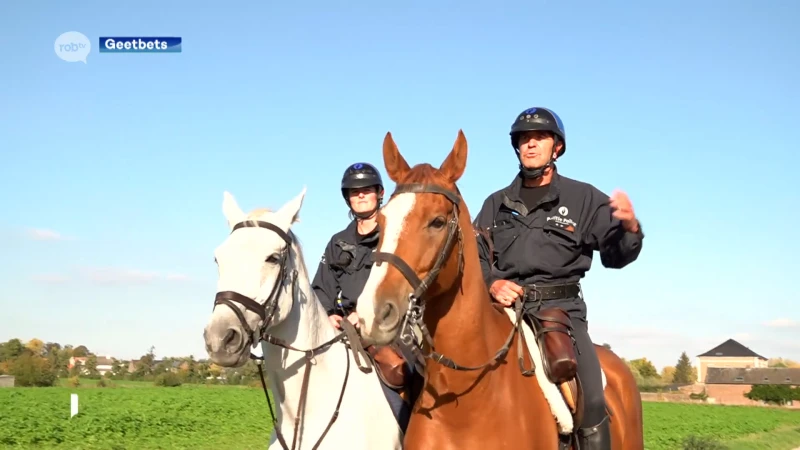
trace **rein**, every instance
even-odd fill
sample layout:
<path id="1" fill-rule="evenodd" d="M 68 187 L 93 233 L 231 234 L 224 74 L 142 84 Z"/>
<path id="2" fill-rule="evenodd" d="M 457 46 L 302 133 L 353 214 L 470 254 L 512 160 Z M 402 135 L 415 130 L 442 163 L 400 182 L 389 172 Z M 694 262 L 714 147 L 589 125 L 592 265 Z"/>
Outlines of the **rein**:
<path id="1" fill-rule="evenodd" d="M 264 221 L 243 221 L 234 226 L 231 233 L 241 228 L 252 227 L 265 228 L 278 234 L 286 244 L 286 248 L 280 255 L 280 269 L 276 283 L 266 301 L 262 303 L 234 291 L 223 291 L 216 294 L 214 308 L 218 305 L 226 305 L 235 313 L 248 335 L 248 346 L 258 338 L 286 350 L 305 353 L 304 374 L 295 422 L 291 449 L 294 450 L 299 442 L 298 437 L 300 419 L 304 416 L 309 382 L 311 365 L 316 355 L 326 351 L 335 343 L 340 342 L 344 343 L 347 366 L 344 380 L 334 412 L 325 429 L 312 448 L 317 449 L 338 417 L 341 405 L 349 377 L 350 363 L 349 353 L 352 349 L 358 368 L 368 374 L 372 369 L 371 362 L 358 337 L 357 330 L 347 321 L 342 321 L 343 332 L 338 334 L 333 338 L 311 349 L 305 350 L 295 348 L 284 340 L 267 333 L 268 326 L 272 321 L 277 308 L 278 287 L 286 283 L 288 256 L 293 240 L 291 236 L 275 225 Z M 290 450 L 281 431 L 270 401 L 261 363 L 257 363 L 261 384 L 264 391 L 272 423 L 278 439 L 284 450 Z M 258 334 L 250 328 L 241 309 L 236 307 L 235 303 L 258 315 L 262 325 L 258 329 Z M 292 269 L 292 298 L 297 290 L 298 269 Z M 263 362 L 264 358 L 250 354 L 250 359 Z M 365 364 L 361 365 L 361 357 L 365 359 Z"/>
<path id="2" fill-rule="evenodd" d="M 453 249 L 456 240 L 458 240 L 458 274 L 463 275 L 464 258 L 463 253 L 463 235 L 459 222 L 459 206 L 462 201 L 460 194 L 440 186 L 412 183 L 398 185 L 392 196 L 403 193 L 411 193 L 415 194 L 430 193 L 444 195 L 453 205 L 452 216 L 448 223 L 448 235 L 432 269 L 428 272 L 424 279 L 420 279 L 416 273 L 403 259 L 392 253 L 376 251 L 374 255 L 376 265 L 380 266 L 384 262 L 391 264 L 401 272 L 414 290 L 409 296 L 409 304 L 401 326 L 400 339 L 418 358 L 432 360 L 454 370 L 465 371 L 480 370 L 504 358 L 510 349 L 515 334 L 519 331 L 522 321 L 522 303 L 518 296 L 515 302 L 516 321 L 504 344 L 491 359 L 479 366 L 466 366 L 458 364 L 452 359 L 436 351 L 429 331 L 423 320 L 425 305 L 425 293 L 435 280 Z M 519 366 L 524 376 L 534 375 L 534 369 L 526 370 L 523 363 L 523 352 L 524 338 L 521 332 L 518 342 Z M 419 328 L 422 336 L 430 351 L 422 355 L 422 344 L 414 331 L 415 326 Z"/>

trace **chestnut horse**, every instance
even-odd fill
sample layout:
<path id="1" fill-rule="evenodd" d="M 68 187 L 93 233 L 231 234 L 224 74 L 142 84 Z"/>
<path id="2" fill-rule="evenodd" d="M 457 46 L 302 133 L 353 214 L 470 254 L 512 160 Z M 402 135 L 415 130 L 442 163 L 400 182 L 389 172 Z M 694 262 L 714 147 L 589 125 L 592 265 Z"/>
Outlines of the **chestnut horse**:
<path id="1" fill-rule="evenodd" d="M 405 449 L 560 449 L 559 427 L 545 393 L 541 369 L 523 374 L 523 360 L 541 367 L 542 361 L 530 356 L 536 347 L 529 327 L 491 302 L 480 268 L 477 245 L 468 209 L 456 186 L 466 167 L 468 146 L 463 132 L 459 131 L 454 147 L 438 170 L 426 163 L 411 168 L 400 153 L 390 133 L 386 135 L 383 146 L 384 168 L 397 187 L 377 218 L 382 233 L 375 256 L 376 263 L 357 303 L 363 337 L 380 344 L 389 343 L 396 338 L 418 342 L 421 334 L 425 341 L 418 350 L 426 352 L 425 386 L 415 405 L 404 442 Z M 611 351 L 601 346 L 595 346 L 603 369 L 606 383 L 605 396 L 610 414 L 613 450 L 643 450 L 641 399 L 632 374 L 625 363 Z M 519 339 L 524 327 L 527 340 Z M 420 329 L 409 333 L 414 324 Z"/>

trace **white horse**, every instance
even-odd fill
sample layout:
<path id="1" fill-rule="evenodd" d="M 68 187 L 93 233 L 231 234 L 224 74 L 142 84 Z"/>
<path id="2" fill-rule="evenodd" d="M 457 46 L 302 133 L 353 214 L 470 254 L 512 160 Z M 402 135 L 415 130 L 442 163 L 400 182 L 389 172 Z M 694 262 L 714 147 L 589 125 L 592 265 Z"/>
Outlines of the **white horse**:
<path id="1" fill-rule="evenodd" d="M 250 348 L 261 342 L 269 388 L 279 407 L 274 411 L 285 445 L 273 430 L 269 450 L 308 449 L 402 449 L 403 434 L 384 395 L 374 368 L 367 373 L 361 371 L 353 359 L 352 353 L 341 340 L 335 340 L 339 334 L 330 324 L 324 309 L 312 290 L 300 245 L 289 228 L 297 219 L 306 191 L 304 187 L 302 192 L 275 212 L 260 208 L 245 215 L 231 194 L 224 192 L 223 211 L 231 232 L 215 252 L 219 273 L 217 294 L 213 311 L 204 332 L 207 353 L 213 362 L 224 367 L 242 367 L 250 356 Z M 305 396 L 303 390 L 304 376 L 309 376 Z M 338 419 L 332 420 L 340 400 Z M 316 349 L 310 358 L 303 352 Z"/>

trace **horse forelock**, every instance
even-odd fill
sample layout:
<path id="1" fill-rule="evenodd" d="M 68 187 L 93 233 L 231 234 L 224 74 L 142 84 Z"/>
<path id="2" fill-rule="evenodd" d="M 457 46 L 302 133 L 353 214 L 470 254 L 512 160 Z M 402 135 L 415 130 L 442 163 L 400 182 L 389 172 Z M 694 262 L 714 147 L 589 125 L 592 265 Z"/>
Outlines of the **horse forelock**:
<path id="1" fill-rule="evenodd" d="M 272 209 L 268 208 L 255 208 L 246 215 L 246 219 L 249 220 L 257 219 L 262 217 L 268 213 L 273 213 L 274 211 Z"/>
<path id="2" fill-rule="evenodd" d="M 452 185 L 449 184 L 437 169 L 428 163 L 422 163 L 413 167 L 405 176 L 401 183 L 397 184 L 419 184 L 428 185 L 432 184 L 439 185 L 443 187 L 452 188 Z"/>

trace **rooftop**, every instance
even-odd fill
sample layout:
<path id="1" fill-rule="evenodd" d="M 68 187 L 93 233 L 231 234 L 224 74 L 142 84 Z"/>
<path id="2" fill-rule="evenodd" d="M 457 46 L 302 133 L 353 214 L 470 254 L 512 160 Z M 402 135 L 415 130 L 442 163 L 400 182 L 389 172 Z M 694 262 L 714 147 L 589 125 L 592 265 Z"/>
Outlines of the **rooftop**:
<path id="1" fill-rule="evenodd" d="M 745 384 L 749 385 L 770 384 L 783 384 L 796 386 L 800 385 L 800 368 L 707 368 L 705 384 Z"/>
<path id="2" fill-rule="evenodd" d="M 742 344 L 732 339 L 729 339 L 716 347 L 704 353 L 696 356 L 701 357 L 756 357 L 763 360 L 768 360 L 763 356 L 759 355 Z"/>

